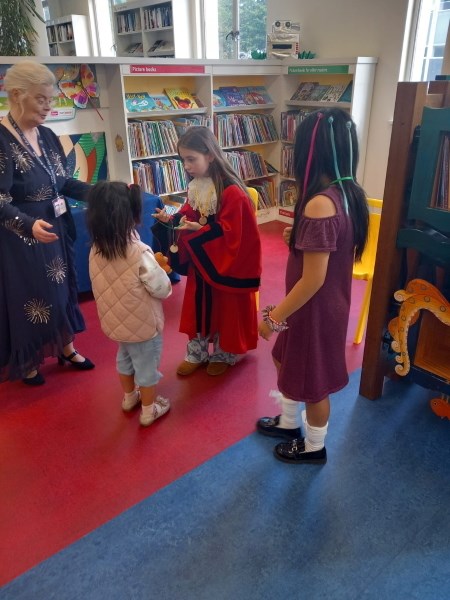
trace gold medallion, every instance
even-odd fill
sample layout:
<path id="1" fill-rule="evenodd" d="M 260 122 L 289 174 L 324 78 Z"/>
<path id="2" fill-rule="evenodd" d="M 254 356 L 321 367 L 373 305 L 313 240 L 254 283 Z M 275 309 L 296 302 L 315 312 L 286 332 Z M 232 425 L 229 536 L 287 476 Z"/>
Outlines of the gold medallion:
<path id="1" fill-rule="evenodd" d="M 207 217 L 203 216 L 201 216 L 199 220 L 199 224 L 203 226 L 204 225 L 207 223 Z"/>
<path id="2" fill-rule="evenodd" d="M 169 249 L 171 253 L 177 253 L 178 251 L 178 245 L 174 243 L 174 244 L 171 245 Z"/>

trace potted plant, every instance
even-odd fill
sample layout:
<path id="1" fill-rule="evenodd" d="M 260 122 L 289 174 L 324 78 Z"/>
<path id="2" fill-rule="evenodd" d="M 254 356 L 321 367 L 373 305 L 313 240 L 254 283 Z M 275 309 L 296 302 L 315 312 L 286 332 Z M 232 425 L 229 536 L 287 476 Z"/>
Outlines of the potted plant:
<path id="1" fill-rule="evenodd" d="M 37 33 L 33 26 L 33 19 L 37 18 L 44 23 L 43 19 L 36 10 L 35 0 L 0 0 L 0 56 L 26 56 L 33 55 L 33 43 L 36 39 Z"/>

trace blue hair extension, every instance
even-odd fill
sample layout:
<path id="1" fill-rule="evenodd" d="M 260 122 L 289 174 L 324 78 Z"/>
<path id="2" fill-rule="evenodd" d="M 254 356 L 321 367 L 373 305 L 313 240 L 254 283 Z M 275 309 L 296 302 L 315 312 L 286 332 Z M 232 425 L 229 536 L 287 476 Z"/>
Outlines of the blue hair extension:
<path id="1" fill-rule="evenodd" d="M 340 173 L 338 165 L 334 133 L 333 123 L 334 119 L 331 115 L 328 119 L 330 126 L 330 136 L 332 148 L 333 158 L 336 176 L 336 180 L 339 184 L 341 188 L 343 196 L 344 209 L 346 214 L 348 214 L 348 201 L 345 190 L 342 183 L 342 179 Z"/>
<path id="2" fill-rule="evenodd" d="M 350 168 L 349 170 L 351 178 L 353 179 L 353 148 L 351 130 L 352 125 L 352 121 L 348 120 L 350 121 L 347 121 L 346 126 L 348 131 L 349 143 L 350 164 Z"/>

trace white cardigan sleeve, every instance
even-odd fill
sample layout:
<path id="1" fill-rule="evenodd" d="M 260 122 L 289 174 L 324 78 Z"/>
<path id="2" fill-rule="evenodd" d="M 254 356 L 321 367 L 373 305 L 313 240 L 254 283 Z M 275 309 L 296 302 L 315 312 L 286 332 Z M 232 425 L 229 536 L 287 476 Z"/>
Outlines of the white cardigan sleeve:
<path id="1" fill-rule="evenodd" d="M 151 250 L 148 250 L 142 253 L 141 261 L 139 269 L 139 277 L 150 295 L 156 298 L 163 299 L 169 297 L 172 292 L 172 288 L 170 280 L 166 272 L 158 264 Z"/>

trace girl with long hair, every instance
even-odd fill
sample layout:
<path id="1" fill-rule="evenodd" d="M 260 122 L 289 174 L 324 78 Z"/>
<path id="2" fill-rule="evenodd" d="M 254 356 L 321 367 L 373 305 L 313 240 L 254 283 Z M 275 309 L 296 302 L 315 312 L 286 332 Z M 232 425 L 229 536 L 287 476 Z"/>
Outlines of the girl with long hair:
<path id="1" fill-rule="evenodd" d="M 259 289 L 261 270 L 261 248 L 254 207 L 244 184 L 233 170 L 211 129 L 201 126 L 191 126 L 179 140 L 178 152 L 191 179 L 188 188 L 187 201 L 179 212 L 171 217 L 162 209 L 156 209 L 155 217 L 159 222 L 154 232 L 158 238 L 162 229 L 172 235 L 170 247 L 170 263 L 176 272 L 187 275 L 186 287 L 181 316 L 180 331 L 187 334 L 189 338 L 185 357 L 176 372 L 185 377 L 207 363 L 207 373 L 212 376 L 221 375 L 238 360 L 239 356 L 256 347 L 258 338 L 257 325 L 257 311 L 255 293 Z"/>
<path id="2" fill-rule="evenodd" d="M 288 439 L 274 448 L 275 457 L 288 463 L 325 463 L 327 459 L 325 444 L 330 410 L 330 395 L 346 386 L 348 379 L 345 357 L 346 336 L 350 309 L 353 262 L 361 258 L 367 238 L 369 216 L 365 192 L 356 181 L 356 170 L 358 162 L 358 146 L 355 124 L 346 112 L 338 108 L 330 108 L 309 114 L 297 127 L 294 146 L 294 169 L 300 194 L 296 206 L 293 226 L 285 229 L 284 238 L 289 247 L 286 275 L 286 297 L 276 305 L 268 305 L 263 312 L 263 319 L 259 325 L 259 335 L 268 341 L 274 332 L 279 333 L 272 352 L 278 375 L 279 398 L 282 412 L 275 417 L 263 417 L 257 423 L 257 430 L 264 435 Z M 299 408 L 301 402 L 305 402 L 305 409 L 300 417 Z"/>

